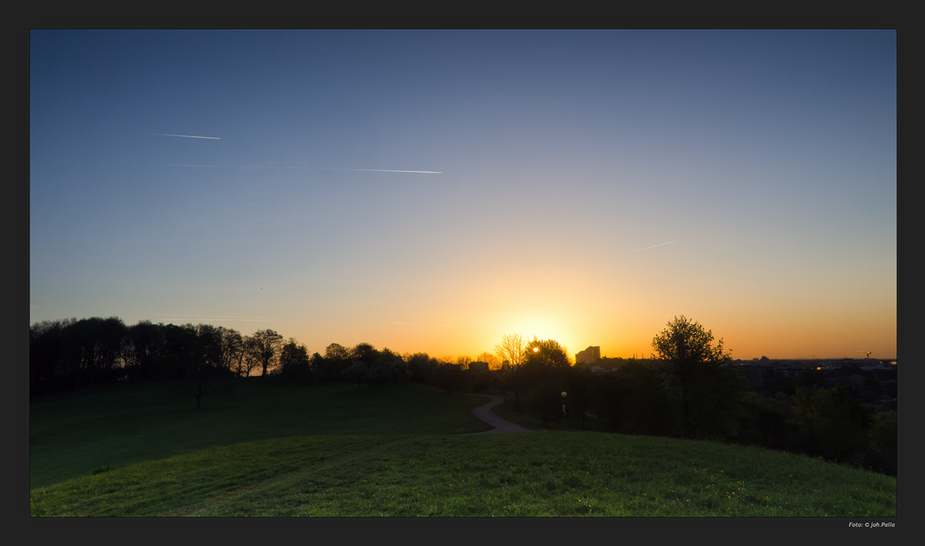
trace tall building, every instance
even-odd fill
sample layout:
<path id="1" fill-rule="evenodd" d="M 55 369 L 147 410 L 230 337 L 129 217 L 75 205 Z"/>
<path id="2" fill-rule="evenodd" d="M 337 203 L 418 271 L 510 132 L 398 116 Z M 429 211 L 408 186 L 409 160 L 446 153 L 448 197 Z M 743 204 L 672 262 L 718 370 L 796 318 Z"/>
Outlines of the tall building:
<path id="1" fill-rule="evenodd" d="M 589 364 L 600 360 L 601 359 L 599 346 L 589 346 L 589 347 L 575 355 L 576 364 L 582 363 Z"/>

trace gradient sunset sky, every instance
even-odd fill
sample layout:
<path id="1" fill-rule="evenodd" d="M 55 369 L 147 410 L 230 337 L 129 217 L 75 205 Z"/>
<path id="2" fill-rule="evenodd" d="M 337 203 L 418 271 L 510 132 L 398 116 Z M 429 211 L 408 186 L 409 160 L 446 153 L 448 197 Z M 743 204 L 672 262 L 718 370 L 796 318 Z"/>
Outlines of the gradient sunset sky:
<path id="1" fill-rule="evenodd" d="M 652 353 L 651 340 L 676 316 L 685 315 L 711 330 L 737 358 L 825 358 L 896 357 L 897 326 L 896 32 L 891 30 L 465 31 L 266 31 L 32 30 L 30 43 L 30 321 L 119 316 L 129 325 L 140 321 L 217 324 L 249 334 L 269 327 L 322 353 L 327 345 L 368 343 L 395 351 L 477 356 L 509 333 L 560 341 L 573 354 L 593 344 L 611 358 Z"/>

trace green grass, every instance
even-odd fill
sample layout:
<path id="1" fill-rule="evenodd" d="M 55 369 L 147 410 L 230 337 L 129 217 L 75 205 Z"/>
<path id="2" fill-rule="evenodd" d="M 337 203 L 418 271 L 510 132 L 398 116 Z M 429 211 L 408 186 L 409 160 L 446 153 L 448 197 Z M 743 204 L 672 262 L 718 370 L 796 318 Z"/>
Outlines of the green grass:
<path id="1" fill-rule="evenodd" d="M 30 488 L 40 487 L 88 474 L 103 467 L 120 468 L 134 463 L 187 453 L 209 447 L 291 436 L 353 435 L 455 434 L 485 431 L 492 428 L 474 417 L 469 410 L 487 401 L 483 398 L 458 394 L 448 395 L 438 389 L 411 383 L 357 388 L 353 385 L 297 386 L 247 379 L 236 383 L 233 392 L 204 396 L 202 409 L 196 410 L 193 396 L 175 392 L 170 386 L 158 384 L 120 385 L 99 390 L 39 399 L 30 403 Z"/>
<path id="2" fill-rule="evenodd" d="M 579 432 L 469 436 L 319 436 L 275 439 L 215 448 L 162 460 L 150 461 L 33 490 L 30 495 L 32 516 L 389 516 L 571 516 L 772 517 L 778 516 L 895 517 L 895 478 L 823 462 L 817 459 L 753 448 L 672 439 Z"/>
<path id="3" fill-rule="evenodd" d="M 490 428 L 471 417 L 470 409 L 485 402 L 483 398 L 452 394 L 414 384 L 357 389 L 349 386 L 297 387 L 248 382 L 231 395 L 215 396 L 197 413 L 191 400 L 169 398 L 162 390 L 141 386 L 34 401 L 32 405 L 32 450 L 30 512 L 32 516 L 349 516 L 394 517 L 421 516 L 846 517 L 896 517 L 896 478 L 802 456 L 743 446 L 575 430 L 465 436 L 454 435 Z M 529 416 L 520 414 L 521 424 L 529 425 Z"/>

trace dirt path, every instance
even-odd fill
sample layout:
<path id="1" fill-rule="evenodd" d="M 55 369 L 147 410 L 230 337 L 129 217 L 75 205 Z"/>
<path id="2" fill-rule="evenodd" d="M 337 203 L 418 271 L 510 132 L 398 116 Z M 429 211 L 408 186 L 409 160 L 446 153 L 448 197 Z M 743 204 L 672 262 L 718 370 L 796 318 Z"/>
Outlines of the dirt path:
<path id="1" fill-rule="evenodd" d="M 490 397 L 491 401 L 481 406 L 472 409 L 472 413 L 479 419 L 497 428 L 492 430 L 476 433 L 462 434 L 465 435 L 499 433 L 522 432 L 530 432 L 530 429 L 520 426 L 503 419 L 490 410 L 492 408 L 504 402 L 503 397 L 496 395 L 489 395 L 479 394 L 474 396 Z"/>

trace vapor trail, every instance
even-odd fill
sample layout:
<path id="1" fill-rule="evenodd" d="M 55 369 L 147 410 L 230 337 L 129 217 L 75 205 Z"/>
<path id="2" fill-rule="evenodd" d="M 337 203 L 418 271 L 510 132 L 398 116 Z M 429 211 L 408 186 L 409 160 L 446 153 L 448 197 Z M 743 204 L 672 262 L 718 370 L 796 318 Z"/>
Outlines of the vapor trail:
<path id="1" fill-rule="evenodd" d="M 160 164 L 165 166 L 188 167 L 228 168 L 245 169 L 259 169 L 290 170 L 296 169 L 301 170 L 326 170 L 349 171 L 380 172 L 405 173 L 434 174 L 444 174 L 440 171 L 404 170 L 370 169 L 354 168 L 343 169 L 345 168 L 324 168 L 302 167 L 277 167 L 255 166 L 239 166 L 229 165 L 225 166 L 219 165 L 185 164 Z M 211 137 L 194 137 L 197 138 L 213 138 Z"/>
<path id="2" fill-rule="evenodd" d="M 179 137 L 187 138 L 208 139 L 213 139 L 217 140 L 221 138 L 219 137 L 200 136 L 188 135 L 171 134 L 153 133 L 149 134 L 162 136 Z"/>
<path id="3" fill-rule="evenodd" d="M 677 241 L 671 241 L 669 242 L 663 243 L 646 247 L 621 253 L 619 255 L 635 252 L 653 248 L 670 244 L 671 244 Z"/>
<path id="4" fill-rule="evenodd" d="M 354 171 L 377 172 L 383 172 L 406 173 L 436 174 L 442 174 L 442 172 L 438 171 L 407 170 L 398 170 L 378 169 L 374 169 L 352 168 L 346 169 L 328 168 L 325 170 L 347 170 Z"/>

